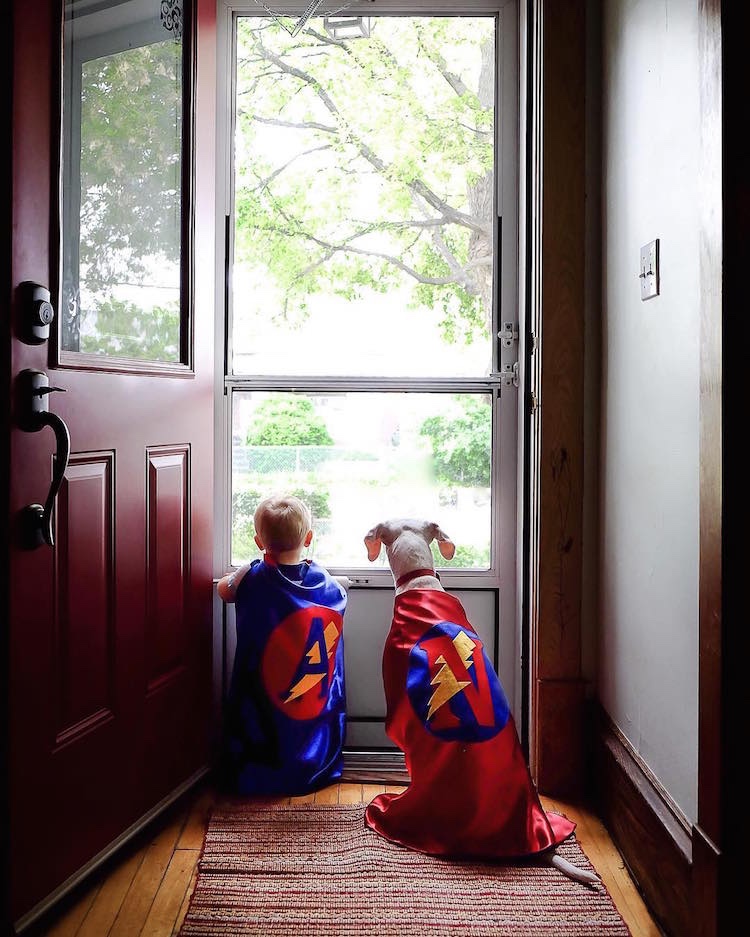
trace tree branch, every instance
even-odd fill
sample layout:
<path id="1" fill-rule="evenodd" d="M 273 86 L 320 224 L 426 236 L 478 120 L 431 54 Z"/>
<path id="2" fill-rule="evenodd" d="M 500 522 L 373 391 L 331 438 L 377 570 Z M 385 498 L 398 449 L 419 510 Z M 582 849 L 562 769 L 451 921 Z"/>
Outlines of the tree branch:
<path id="1" fill-rule="evenodd" d="M 460 284 L 466 291 L 472 295 L 477 292 L 476 284 L 466 276 L 465 266 L 458 263 L 453 254 L 446 244 L 439 231 L 432 231 L 432 239 L 440 255 L 449 268 L 453 273 L 452 280 Z"/>
<path id="2" fill-rule="evenodd" d="M 338 132 L 338 127 L 327 125 L 313 121 L 293 122 L 274 118 L 262 117 L 256 114 L 253 114 L 249 117 L 256 122 L 266 124 L 297 129 L 315 129 L 324 132 L 334 134 Z"/>
<path id="3" fill-rule="evenodd" d="M 256 37 L 267 58 L 280 69 L 307 85 L 313 90 L 325 107 L 334 117 L 343 134 L 357 149 L 362 157 L 383 174 L 387 174 L 391 166 L 378 156 L 371 147 L 360 138 L 349 125 L 328 93 L 316 79 L 308 73 L 287 63 L 281 58 L 265 48 Z M 451 222 L 467 228 L 485 236 L 492 236 L 489 228 L 471 216 L 452 207 L 435 193 L 420 178 L 403 182 L 412 192 L 418 195 L 429 205 L 439 211 Z"/>
<path id="4" fill-rule="evenodd" d="M 441 75 L 458 96 L 470 95 L 475 96 L 471 90 L 464 82 L 460 76 L 456 75 L 449 70 L 446 61 L 435 48 L 425 44 L 423 40 L 423 31 L 417 19 L 415 26 L 418 38 L 419 47 L 428 59 L 434 65 Z"/>
<path id="5" fill-rule="evenodd" d="M 317 151 L 330 149 L 330 145 L 321 145 L 296 154 L 289 160 L 281 166 L 276 169 L 268 176 L 259 180 L 259 184 L 256 186 L 256 190 L 261 191 L 268 188 L 271 182 L 282 173 L 291 165 L 299 159 Z"/>
<path id="6" fill-rule="evenodd" d="M 427 285 L 448 285 L 456 281 L 454 277 L 427 277 L 398 258 L 383 252 L 364 249 L 352 246 L 351 241 L 370 233 L 374 229 L 357 232 L 338 244 L 326 241 L 307 232 L 290 229 L 275 225 L 270 225 L 258 230 L 268 231 L 286 236 L 300 236 L 322 248 L 327 252 L 327 256 L 318 259 L 296 275 L 294 279 L 300 279 L 329 259 L 337 253 L 349 253 L 384 260 L 406 273 L 418 282 Z M 476 292 L 472 285 L 470 292 Z"/>

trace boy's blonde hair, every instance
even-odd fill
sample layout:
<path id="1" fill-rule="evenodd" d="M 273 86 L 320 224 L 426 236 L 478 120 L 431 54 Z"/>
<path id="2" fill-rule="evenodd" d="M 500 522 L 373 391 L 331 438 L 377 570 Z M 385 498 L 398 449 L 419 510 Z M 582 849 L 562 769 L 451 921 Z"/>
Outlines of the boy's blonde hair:
<path id="1" fill-rule="evenodd" d="M 273 552 L 282 552 L 292 550 L 300 546 L 312 525 L 312 518 L 310 510 L 306 504 L 295 496 L 270 496 L 261 501 L 255 511 L 254 522 L 256 532 L 262 539 L 266 548 Z"/>

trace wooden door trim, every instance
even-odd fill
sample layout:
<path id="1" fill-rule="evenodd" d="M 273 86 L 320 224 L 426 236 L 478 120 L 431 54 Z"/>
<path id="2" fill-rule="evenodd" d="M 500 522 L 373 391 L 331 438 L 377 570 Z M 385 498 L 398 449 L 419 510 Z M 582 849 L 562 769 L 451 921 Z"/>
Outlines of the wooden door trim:
<path id="1" fill-rule="evenodd" d="M 581 600 L 583 512 L 583 431 L 585 199 L 585 0 L 533 0 L 529 13 L 529 191 L 528 196 L 529 250 L 527 396 L 534 409 L 526 418 L 528 468 L 526 482 L 528 529 L 527 615 L 530 629 L 530 692 L 529 757 L 532 773 L 541 792 L 557 796 L 578 796 L 585 781 L 584 684 L 581 674 Z"/>
<path id="2" fill-rule="evenodd" d="M 722 507 L 722 306 L 721 155 L 722 146 L 721 83 L 721 4 L 716 0 L 701 0 L 698 5 L 699 27 L 700 184 L 699 189 L 700 388 L 699 403 L 700 424 L 699 451 L 699 629 L 698 818 L 694 833 L 693 880 L 695 934 L 711 935 L 718 934 L 718 867 L 721 859 L 722 829 L 721 815 L 722 729 L 722 601 Z"/>
<path id="3" fill-rule="evenodd" d="M 737 752 L 746 733 L 747 542 L 750 508 L 743 439 L 747 416 L 746 351 L 750 334 L 746 316 L 747 274 L 749 262 L 750 182 L 747 171 L 750 147 L 742 131 L 750 72 L 747 43 L 750 14 L 745 4 L 699 0 L 701 168 L 699 203 L 701 338 L 700 379 L 700 501 L 698 818 L 694 831 L 693 899 L 694 934 L 706 937 L 732 932 L 733 922 L 743 917 L 745 851 L 750 824 L 742 805 L 744 774 Z"/>

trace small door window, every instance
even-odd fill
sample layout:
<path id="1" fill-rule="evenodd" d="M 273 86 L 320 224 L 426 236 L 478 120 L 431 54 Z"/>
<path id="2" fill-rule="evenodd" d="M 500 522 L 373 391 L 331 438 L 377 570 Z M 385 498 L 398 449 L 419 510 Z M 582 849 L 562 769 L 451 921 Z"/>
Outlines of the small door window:
<path id="1" fill-rule="evenodd" d="M 96 359 L 126 359 L 138 362 L 187 363 L 186 297 L 183 289 L 185 252 L 183 188 L 184 168 L 184 22 L 182 0 L 112 0 L 92 5 L 69 2 L 65 8 L 63 60 L 62 273 L 58 331 L 61 363 L 75 353 L 74 365 L 81 367 L 81 355 Z"/>

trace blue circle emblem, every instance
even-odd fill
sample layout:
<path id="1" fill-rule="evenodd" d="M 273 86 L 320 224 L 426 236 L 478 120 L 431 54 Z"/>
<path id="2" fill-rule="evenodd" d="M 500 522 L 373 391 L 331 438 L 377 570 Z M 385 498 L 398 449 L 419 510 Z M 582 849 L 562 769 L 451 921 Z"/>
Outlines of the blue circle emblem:
<path id="1" fill-rule="evenodd" d="M 445 621 L 433 625 L 410 650 L 407 678 L 407 691 L 413 708 L 427 730 L 443 740 L 474 742 L 485 741 L 496 735 L 507 723 L 510 711 L 502 686 L 478 636 L 473 632 L 454 623 Z"/>

